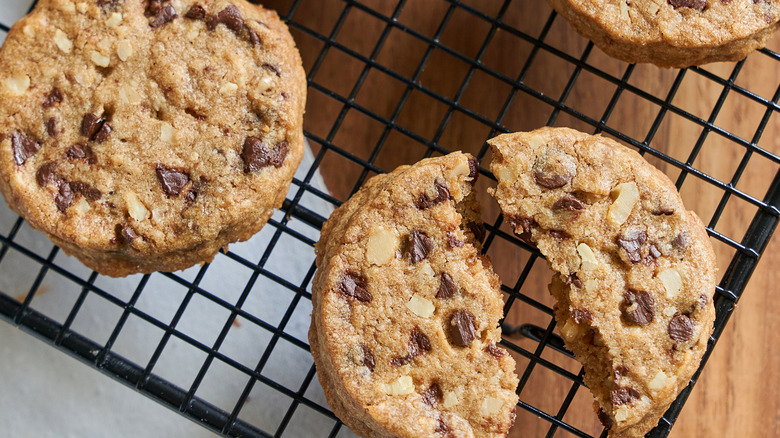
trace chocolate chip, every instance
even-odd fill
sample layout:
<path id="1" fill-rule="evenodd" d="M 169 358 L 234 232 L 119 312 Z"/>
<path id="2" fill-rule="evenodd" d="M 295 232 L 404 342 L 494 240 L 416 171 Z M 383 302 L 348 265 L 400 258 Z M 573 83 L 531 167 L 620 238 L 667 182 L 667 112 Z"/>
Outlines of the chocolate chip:
<path id="1" fill-rule="evenodd" d="M 640 393 L 636 389 L 629 387 L 621 387 L 616 389 L 611 392 L 611 397 L 613 405 L 618 405 L 627 404 L 632 402 L 640 397 Z"/>
<path id="2" fill-rule="evenodd" d="M 576 308 L 572 310 L 572 315 L 575 323 L 579 324 L 585 321 L 589 322 L 593 322 L 593 316 L 591 312 L 586 309 L 582 309 Z"/>
<path id="3" fill-rule="evenodd" d="M 288 143 L 285 141 L 279 142 L 274 149 L 270 150 L 264 145 L 258 137 L 247 137 L 243 146 L 241 157 L 245 165 L 245 173 L 257 171 L 265 167 L 272 166 L 278 168 L 282 166 L 288 152 Z"/>
<path id="4" fill-rule="evenodd" d="M 655 312 L 654 307 L 654 298 L 647 292 L 629 289 L 624 295 L 624 300 L 621 306 L 621 311 L 624 319 L 630 324 L 643 326 L 648 324 L 653 321 Z"/>
<path id="5" fill-rule="evenodd" d="M 599 420 L 604 427 L 604 428 L 608 430 L 612 427 L 613 423 L 612 419 L 600 408 L 597 411 L 597 416 Z"/>
<path id="6" fill-rule="evenodd" d="M 503 356 L 507 355 L 507 351 L 506 350 L 495 345 L 495 344 L 491 342 L 485 347 L 485 351 L 489 354 L 497 358 L 503 357 Z"/>
<path id="7" fill-rule="evenodd" d="M 105 14 L 111 11 L 115 10 L 118 5 L 118 4 L 122 2 L 122 0 L 98 0 L 97 4 Z"/>
<path id="8" fill-rule="evenodd" d="M 251 42 L 253 46 L 260 46 L 262 45 L 262 41 L 260 37 L 257 33 L 257 32 L 253 30 L 250 28 L 248 28 L 249 37 Z"/>
<path id="9" fill-rule="evenodd" d="M 208 29 L 213 30 L 220 24 L 224 24 L 225 26 L 236 34 L 240 32 L 244 25 L 243 19 L 239 10 L 235 5 L 228 5 L 227 7 L 211 18 L 208 24 Z"/>
<path id="10" fill-rule="evenodd" d="M 640 261 L 642 257 L 640 251 L 647 238 L 646 232 L 642 230 L 632 230 L 617 237 L 617 244 L 626 251 L 629 262 L 636 263 Z"/>
<path id="11" fill-rule="evenodd" d="M 438 383 L 434 381 L 429 388 L 424 391 L 421 395 L 422 401 L 429 406 L 434 407 L 442 400 L 443 393 Z"/>
<path id="12" fill-rule="evenodd" d="M 94 140 L 95 137 L 102 127 L 105 122 L 105 120 L 99 117 L 92 113 L 89 113 L 84 116 L 82 120 L 80 132 L 82 136 L 86 137 L 90 140 Z"/>
<path id="13" fill-rule="evenodd" d="M 205 18 L 206 12 L 204 8 L 198 4 L 194 4 L 185 15 L 185 18 L 196 20 L 201 20 Z"/>
<path id="14" fill-rule="evenodd" d="M 47 134 L 51 137 L 56 137 L 57 133 L 57 120 L 55 117 L 51 117 L 47 119 L 46 124 L 46 128 Z"/>
<path id="15" fill-rule="evenodd" d="M 574 197 L 569 195 L 565 195 L 554 203 L 552 207 L 555 210 L 561 210 L 576 211 L 584 209 L 585 205 L 578 199 Z"/>
<path id="16" fill-rule="evenodd" d="M 174 20 L 178 16 L 174 7 L 170 2 L 166 2 L 161 4 L 159 8 L 157 9 L 153 19 L 148 25 L 152 28 L 157 28 L 162 26 Z"/>
<path id="17" fill-rule="evenodd" d="M 397 367 L 405 365 L 409 363 L 412 359 L 413 358 L 408 355 L 404 355 L 406 356 L 396 356 L 391 359 L 390 364 L 395 367 Z"/>
<path id="18" fill-rule="evenodd" d="M 647 263 L 651 263 L 653 261 L 661 257 L 663 255 L 662 254 L 656 245 L 657 244 L 651 244 L 649 247 L 648 251 L 648 255 L 645 260 Z"/>
<path id="19" fill-rule="evenodd" d="M 162 164 L 156 164 L 156 173 L 162 187 L 164 193 L 169 197 L 179 195 L 184 187 L 189 183 L 190 179 L 189 174 L 182 169 L 170 168 Z"/>
<path id="20" fill-rule="evenodd" d="M 484 225 L 473 222 L 467 223 L 467 227 L 471 232 L 477 242 L 482 243 L 486 236 L 486 231 Z"/>
<path id="21" fill-rule="evenodd" d="M 121 235 L 123 240 L 126 244 L 131 245 L 134 240 L 140 237 L 134 228 L 128 224 L 126 224 L 121 227 Z"/>
<path id="22" fill-rule="evenodd" d="M 99 199 L 102 195 L 100 190 L 86 183 L 79 181 L 72 182 L 68 183 L 72 192 L 80 194 L 90 201 L 95 201 Z"/>
<path id="23" fill-rule="evenodd" d="M 448 438 L 453 436 L 451 427 L 442 419 L 440 417 L 437 422 L 436 428 L 434 430 L 435 433 L 438 433 L 447 436 Z"/>
<path id="24" fill-rule="evenodd" d="M 699 306 L 700 307 L 704 307 L 708 304 L 709 300 L 707 296 L 705 294 L 701 294 L 697 301 L 697 303 Z"/>
<path id="25" fill-rule="evenodd" d="M 582 287 L 582 283 L 580 279 L 578 277 L 576 273 L 571 273 L 563 282 L 567 285 L 574 284 L 574 286 L 579 288 Z"/>
<path id="26" fill-rule="evenodd" d="M 186 195 L 185 196 L 185 201 L 188 205 L 189 204 L 193 203 L 196 199 L 198 194 L 198 191 L 200 186 L 198 183 L 194 183 L 192 189 L 188 191 Z"/>
<path id="27" fill-rule="evenodd" d="M 415 206 L 419 209 L 424 210 L 448 200 L 450 196 L 449 190 L 447 188 L 445 183 L 438 178 L 435 178 L 434 184 L 436 195 L 434 198 L 430 198 L 426 193 L 421 193 L 415 202 Z"/>
<path id="28" fill-rule="evenodd" d="M 411 264 L 415 264 L 425 259 L 429 254 L 433 247 L 433 242 L 427 235 L 425 232 L 418 230 L 413 230 L 410 234 L 407 246 L 407 250 Z"/>
<path id="29" fill-rule="evenodd" d="M 363 355 L 362 364 L 367 367 L 369 371 L 373 372 L 375 367 L 375 358 L 373 354 L 369 348 L 362 344 L 360 346 L 362 350 Z"/>
<path id="30" fill-rule="evenodd" d="M 703 11 L 706 6 L 706 0 L 668 0 L 669 4 L 676 9 L 677 8 L 684 7 L 689 8 L 700 11 Z"/>
<path id="31" fill-rule="evenodd" d="M 43 108 L 48 108 L 53 106 L 62 102 L 64 97 L 61 91 L 56 87 L 54 87 L 51 92 L 47 96 L 43 103 Z"/>
<path id="32" fill-rule="evenodd" d="M 471 183 L 473 186 L 476 182 L 479 176 L 479 169 L 477 160 L 475 157 L 471 157 L 468 159 L 469 171 L 468 177 L 471 178 Z"/>
<path id="33" fill-rule="evenodd" d="M 262 63 L 262 67 L 267 69 L 273 72 L 277 77 L 281 77 L 281 72 L 279 68 L 273 65 L 268 63 L 264 63 L 263 65 Z"/>
<path id="34" fill-rule="evenodd" d="M 59 185 L 59 193 L 55 197 L 54 201 L 57 208 L 60 212 L 64 213 L 67 209 L 72 203 L 74 196 L 74 194 L 69 183 L 65 182 Z"/>
<path id="35" fill-rule="evenodd" d="M 450 275 L 446 273 L 442 273 L 441 278 L 441 282 L 435 298 L 445 299 L 449 298 L 453 296 L 458 292 L 458 288 Z"/>
<path id="36" fill-rule="evenodd" d="M 93 164 L 96 160 L 95 156 L 90 146 L 81 144 L 75 144 L 66 151 L 66 157 L 70 159 L 83 159 L 89 164 Z"/>
<path id="37" fill-rule="evenodd" d="M 656 210 L 652 211 L 652 214 L 657 216 L 660 215 L 670 215 L 674 214 L 675 210 L 674 207 L 669 206 L 665 205 L 660 205 Z"/>
<path id="38" fill-rule="evenodd" d="M 51 161 L 46 163 L 45 163 L 40 167 L 36 173 L 36 180 L 41 187 L 48 185 L 46 184 L 51 184 L 58 185 L 60 181 L 56 174 L 56 171 L 59 165 L 55 162 Z"/>
<path id="39" fill-rule="evenodd" d="M 473 314 L 465 310 L 456 310 L 451 317 L 449 330 L 452 343 L 457 346 L 464 347 L 469 347 L 475 338 L 475 318 Z"/>
<path id="40" fill-rule="evenodd" d="M 108 140 L 109 136 L 113 129 L 109 123 L 103 122 L 98 131 L 94 136 L 93 140 L 98 143 L 102 143 Z"/>
<path id="41" fill-rule="evenodd" d="M 410 356 L 413 357 L 424 354 L 430 351 L 432 347 L 429 338 L 416 327 L 412 331 L 410 336 L 410 340 L 407 348 Z"/>
<path id="42" fill-rule="evenodd" d="M 451 232 L 447 232 L 446 237 L 447 235 L 447 242 L 449 247 L 451 248 L 462 247 L 464 244 L 464 242 L 460 240 Z"/>
<path id="43" fill-rule="evenodd" d="M 11 134 L 11 140 L 14 159 L 17 165 L 21 166 L 40 149 L 40 144 L 27 137 L 27 136 L 18 131 Z"/>
<path id="44" fill-rule="evenodd" d="M 339 288 L 344 294 L 361 302 L 369 302 L 372 300 L 372 296 L 367 290 L 366 279 L 360 274 L 352 272 L 346 272 L 342 278 Z"/>
<path id="45" fill-rule="evenodd" d="M 685 342 L 689 340 L 693 334 L 694 328 L 693 323 L 688 315 L 683 314 L 675 316 L 670 320 L 668 328 L 668 333 L 671 339 L 678 342 Z"/>
<path id="46" fill-rule="evenodd" d="M 626 366 L 622 365 L 618 365 L 613 371 L 613 381 L 616 386 L 619 386 L 619 384 L 622 378 L 628 374 L 629 370 Z"/>
<path id="47" fill-rule="evenodd" d="M 532 235 L 531 230 L 539 225 L 537 223 L 534 219 L 515 215 L 505 215 L 506 219 L 513 228 L 514 234 L 522 241 L 530 245 L 534 245 L 531 239 Z"/>
<path id="48" fill-rule="evenodd" d="M 535 172 L 534 177 L 536 183 L 543 187 L 550 189 L 558 188 L 563 186 L 567 184 L 572 178 L 572 176 L 568 174 L 558 175 L 560 174 L 546 174 L 542 172 Z"/>
<path id="49" fill-rule="evenodd" d="M 683 249 L 687 246 L 688 240 L 687 235 L 685 232 L 681 232 L 673 239 L 672 244 L 675 247 L 679 249 Z"/>
<path id="50" fill-rule="evenodd" d="M 550 230 L 549 233 L 552 237 L 559 241 L 565 240 L 571 238 L 571 236 L 568 232 L 561 230 Z"/>

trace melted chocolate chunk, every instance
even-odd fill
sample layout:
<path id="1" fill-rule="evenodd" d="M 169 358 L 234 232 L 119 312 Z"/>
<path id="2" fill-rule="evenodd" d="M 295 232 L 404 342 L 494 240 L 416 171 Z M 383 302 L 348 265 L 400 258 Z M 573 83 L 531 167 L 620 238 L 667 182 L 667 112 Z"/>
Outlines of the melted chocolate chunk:
<path id="1" fill-rule="evenodd" d="M 535 246 L 531 239 L 532 237 L 531 230 L 539 225 L 537 223 L 534 219 L 513 215 L 505 215 L 505 217 L 509 223 L 513 228 L 514 234 L 522 241 L 530 245 Z"/>
<path id="2" fill-rule="evenodd" d="M 434 381 L 429 388 L 424 391 L 421 395 L 422 401 L 429 406 L 434 407 L 442 400 L 443 393 L 438 383 Z"/>
<path id="3" fill-rule="evenodd" d="M 485 351 L 489 354 L 497 358 L 503 357 L 503 356 L 507 355 L 507 351 L 504 349 L 495 345 L 495 344 L 491 342 L 485 347 Z"/>
<path id="4" fill-rule="evenodd" d="M 662 205 L 663 206 L 659 206 L 656 210 L 652 211 L 652 214 L 657 216 L 660 215 L 670 215 L 674 214 L 675 210 L 674 208 L 670 206 Z"/>
<path id="5" fill-rule="evenodd" d="M 662 254 L 656 245 L 657 244 L 651 244 L 648 250 L 648 254 L 645 260 L 646 263 L 651 263 L 662 256 Z"/>
<path id="6" fill-rule="evenodd" d="M 21 166 L 40 149 L 40 144 L 34 141 L 25 135 L 18 131 L 11 134 L 11 140 L 14 159 L 17 165 Z"/>
<path id="7" fill-rule="evenodd" d="M 397 367 L 405 365 L 411 362 L 412 358 L 408 355 L 404 356 L 396 356 L 391 359 L 390 364 L 395 367 Z"/>
<path id="8" fill-rule="evenodd" d="M 576 273 L 571 273 L 563 282 L 567 285 L 573 284 L 574 286 L 579 288 L 583 286 L 581 281 L 578 277 Z"/>
<path id="9" fill-rule="evenodd" d="M 225 26 L 236 34 L 240 32 L 244 25 L 244 21 L 238 8 L 233 5 L 228 5 L 227 7 L 211 18 L 208 24 L 208 29 L 213 30 L 220 24 L 224 24 Z"/>
<path id="10" fill-rule="evenodd" d="M 69 183 L 64 182 L 59 185 L 59 193 L 55 197 L 54 201 L 57 208 L 61 213 L 65 213 L 68 207 L 71 205 L 74 198 L 74 194 Z"/>
<path id="11" fill-rule="evenodd" d="M 244 172 L 248 173 L 259 170 L 265 167 L 272 166 L 278 168 L 282 166 L 288 152 L 288 143 L 285 141 L 279 142 L 273 150 L 269 150 L 258 137 L 247 137 L 243 146 L 241 157 L 245 165 Z"/>
<path id="12" fill-rule="evenodd" d="M 257 32 L 250 28 L 248 28 L 249 39 L 253 46 L 260 46 L 262 45 L 262 41 L 260 37 L 257 33 Z"/>
<path id="13" fill-rule="evenodd" d="M 347 296 L 355 299 L 361 302 L 369 302 L 372 300 L 372 296 L 367 290 L 366 279 L 360 274 L 352 272 L 348 272 L 344 274 L 338 289 Z"/>
<path id="14" fill-rule="evenodd" d="M 121 236 L 123 240 L 127 245 L 131 245 L 134 240 L 140 237 L 134 228 L 128 224 L 126 224 L 121 227 Z"/>
<path id="15" fill-rule="evenodd" d="M 206 12 L 204 8 L 198 4 L 194 4 L 185 15 L 185 18 L 196 20 L 201 20 L 205 18 Z"/>
<path id="16" fill-rule="evenodd" d="M 62 102 L 64 97 L 60 89 L 55 86 L 46 98 L 43 103 L 43 107 L 48 108 L 53 106 Z"/>
<path id="17" fill-rule="evenodd" d="M 102 195 L 101 191 L 85 182 L 78 181 L 68 183 L 72 192 L 80 194 L 90 201 L 95 201 L 99 199 Z"/>
<path id="18" fill-rule="evenodd" d="M 450 275 L 446 273 L 442 273 L 440 286 L 436 294 L 436 298 L 445 299 L 449 298 L 453 296 L 458 292 L 458 288 L 454 281 Z"/>
<path id="19" fill-rule="evenodd" d="M 363 355 L 362 364 L 367 367 L 369 371 L 373 372 L 375 367 L 375 358 L 373 354 L 369 348 L 362 344 L 360 346 L 362 350 Z"/>
<path id="20" fill-rule="evenodd" d="M 448 438 L 452 436 L 452 430 L 451 428 L 443 419 L 439 418 L 435 429 L 434 430 L 435 433 L 441 434 L 447 436 Z"/>
<path id="21" fill-rule="evenodd" d="M 693 323 L 688 315 L 682 314 L 673 317 L 669 322 L 668 333 L 671 339 L 678 342 L 685 342 L 689 340 L 693 334 L 694 328 Z"/>
<path id="22" fill-rule="evenodd" d="M 279 68 L 273 65 L 268 63 L 265 63 L 261 66 L 273 72 L 277 77 L 281 77 L 281 72 Z"/>
<path id="23" fill-rule="evenodd" d="M 98 143 L 102 143 L 108 140 L 109 136 L 113 129 L 109 123 L 104 122 L 94 137 L 93 140 Z"/>
<path id="24" fill-rule="evenodd" d="M 593 316 L 591 312 L 586 309 L 582 309 L 576 308 L 572 310 L 572 316 L 576 324 L 580 324 L 583 322 L 593 322 Z"/>
<path id="25" fill-rule="evenodd" d="M 621 310 L 623 318 L 627 323 L 642 326 L 647 325 L 653 321 L 655 312 L 654 307 L 654 298 L 647 292 L 629 289 L 624 295 L 624 300 L 621 306 Z"/>
<path id="26" fill-rule="evenodd" d="M 461 347 L 469 347 L 475 338 L 475 318 L 473 314 L 465 310 L 456 310 L 451 317 L 449 330 L 451 342 L 455 345 Z"/>
<path id="27" fill-rule="evenodd" d="M 597 412 L 597 416 L 599 420 L 604 427 L 604 428 L 608 430 L 612 427 L 613 423 L 612 419 L 601 409 L 599 408 Z"/>
<path id="28" fill-rule="evenodd" d="M 162 26 L 172 21 L 178 17 L 175 9 L 171 3 L 166 1 L 158 6 L 154 13 L 154 17 L 148 25 L 152 28 L 157 28 Z"/>
<path id="29" fill-rule="evenodd" d="M 555 210 L 561 210 L 576 211 L 584 209 L 585 205 L 578 199 L 570 195 L 565 195 L 554 203 L 552 207 Z"/>
<path id="30" fill-rule="evenodd" d="M 462 247 L 464 244 L 464 242 L 460 240 L 451 232 L 447 232 L 447 242 L 449 247 L 451 248 Z"/>
<path id="31" fill-rule="evenodd" d="M 106 125 L 106 121 L 92 113 L 88 113 L 83 117 L 81 125 L 80 132 L 82 136 L 86 137 L 90 140 L 97 140 L 97 136 L 100 135 L 101 139 L 99 142 L 105 141 L 112 130 L 110 126 L 104 130 L 104 126 Z"/>
<path id="32" fill-rule="evenodd" d="M 683 249 L 687 246 L 688 240 L 687 235 L 685 232 L 681 232 L 673 239 L 672 244 L 675 247 L 679 249 Z"/>
<path id="33" fill-rule="evenodd" d="M 419 230 L 415 230 L 410 233 L 407 245 L 407 250 L 410 262 L 415 264 L 425 259 L 433 248 L 433 241 L 429 238 L 425 232 Z"/>
<path id="34" fill-rule="evenodd" d="M 83 159 L 89 164 L 94 164 L 96 160 L 95 156 L 90 146 L 81 144 L 75 144 L 66 151 L 66 157 L 70 159 Z"/>
<path id="35" fill-rule="evenodd" d="M 61 180 L 57 177 L 56 172 L 58 165 L 56 162 L 52 161 L 45 163 L 40 167 L 36 173 L 36 180 L 41 187 L 45 186 L 48 184 L 60 185 Z"/>
<path id="36" fill-rule="evenodd" d="M 627 404 L 632 402 L 640 397 L 640 393 L 636 389 L 629 387 L 621 387 L 616 389 L 611 392 L 611 397 L 613 405 L 618 405 Z"/>
<path id="37" fill-rule="evenodd" d="M 695 10 L 702 11 L 706 8 L 706 0 L 668 0 L 669 4 L 676 9 L 682 7 L 690 8 Z"/>
<path id="38" fill-rule="evenodd" d="M 622 365 L 618 365 L 613 371 L 613 381 L 616 386 L 619 386 L 619 384 L 623 376 L 625 376 L 628 374 L 629 370 L 626 366 Z"/>
<path id="39" fill-rule="evenodd" d="M 415 202 L 415 206 L 419 209 L 424 210 L 438 204 L 446 201 L 450 198 L 450 194 L 444 182 L 437 177 L 434 182 L 436 194 L 436 198 L 431 198 L 425 193 L 420 194 Z"/>
<path id="40" fill-rule="evenodd" d="M 58 133 L 57 126 L 58 125 L 57 120 L 55 117 L 51 117 L 47 119 L 46 124 L 46 128 L 47 134 L 51 137 L 56 137 Z"/>
<path id="41" fill-rule="evenodd" d="M 633 263 L 636 263 L 642 260 L 641 251 L 642 245 L 646 242 L 647 236 L 646 232 L 642 230 L 634 230 L 620 235 L 617 239 L 617 244 L 626 251 L 629 261 Z"/>
<path id="42" fill-rule="evenodd" d="M 550 173 L 549 172 L 538 171 L 534 173 L 534 178 L 536 183 L 541 186 L 550 189 L 559 188 L 567 184 L 572 179 L 572 175 L 567 173 L 561 174 Z"/>
<path id="43" fill-rule="evenodd" d="M 415 357 L 419 355 L 424 354 L 431 350 L 431 344 L 429 338 L 416 327 L 412 331 L 410 336 L 410 340 L 407 348 L 410 356 Z"/>
<path id="44" fill-rule="evenodd" d="M 472 178 L 471 183 L 472 185 L 476 184 L 477 180 L 479 176 L 479 170 L 478 163 L 475 157 L 471 157 L 468 159 L 469 171 L 468 178 Z"/>
<path id="45" fill-rule="evenodd" d="M 561 230 L 550 230 L 549 233 L 552 237 L 559 241 L 561 241 L 572 238 L 571 237 L 571 236 L 568 232 Z"/>
<path id="46" fill-rule="evenodd" d="M 156 173 L 162 187 L 164 193 L 169 197 L 175 196 L 179 195 L 184 187 L 189 183 L 190 179 L 189 174 L 182 169 L 170 168 L 162 164 L 156 164 Z"/>
<path id="47" fill-rule="evenodd" d="M 471 232 L 474 236 L 475 240 L 480 243 L 482 243 L 486 236 L 486 231 L 483 224 L 479 224 L 474 222 L 468 222 L 467 227 Z"/>

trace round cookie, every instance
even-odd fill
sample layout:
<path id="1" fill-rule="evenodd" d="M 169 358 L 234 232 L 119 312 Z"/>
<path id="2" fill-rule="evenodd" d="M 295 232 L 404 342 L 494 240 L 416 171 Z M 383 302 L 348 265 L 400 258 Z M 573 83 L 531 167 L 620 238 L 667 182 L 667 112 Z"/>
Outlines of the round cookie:
<path id="1" fill-rule="evenodd" d="M 517 376 L 513 358 L 497 344 L 502 338 L 498 324 L 504 312 L 500 284 L 487 257 L 479 253 L 483 232 L 472 187 L 478 175 L 476 161 L 467 154 L 453 153 L 443 157 L 425 159 L 412 166 L 403 166 L 388 174 L 375 176 L 364 187 L 334 212 L 324 226 L 316 249 L 318 269 L 314 278 L 312 296 L 313 308 L 309 339 L 319 378 L 330 407 L 348 427 L 365 437 L 505 437 L 515 418 Z"/>
<path id="2" fill-rule="evenodd" d="M 306 82 L 299 55 L 288 30 L 275 13 L 241 0 L 106 0 L 78 3 L 68 0 L 41 0 L 33 11 L 13 26 L 0 52 L 0 188 L 9 206 L 68 253 L 104 275 L 121 276 L 139 272 L 172 271 L 210 260 L 229 243 L 250 238 L 282 203 L 303 152 L 302 118 L 306 94 Z"/>
<path id="3" fill-rule="evenodd" d="M 741 60 L 754 50 L 763 47 L 778 27 L 780 16 L 780 0 L 548 0 L 549 4 L 580 33 L 609 55 L 631 63 L 652 63 L 662 67 L 686 67 L 713 62 Z"/>
<path id="4" fill-rule="evenodd" d="M 584 380 L 593 393 L 597 412 L 612 437 L 641 437 L 651 430 L 695 372 L 706 349 L 714 322 L 715 257 L 704 226 L 694 212 L 687 211 L 671 180 L 635 152 L 610 139 L 563 128 L 543 128 L 532 132 L 501 135 L 489 141 L 495 155 L 490 167 L 499 182 L 492 193 L 519 238 L 539 248 L 555 272 L 550 291 L 557 301 L 554 309 L 557 327 L 568 348 L 585 367 Z"/>

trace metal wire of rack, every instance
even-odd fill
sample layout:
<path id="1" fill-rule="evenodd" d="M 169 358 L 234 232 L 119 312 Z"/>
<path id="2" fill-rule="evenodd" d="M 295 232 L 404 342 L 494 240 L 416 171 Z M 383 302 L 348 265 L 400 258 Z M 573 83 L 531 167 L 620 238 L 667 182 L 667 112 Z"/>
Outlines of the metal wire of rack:
<path id="1" fill-rule="evenodd" d="M 505 22 L 509 10 L 524 1 L 500 0 L 492 8 L 475 1 L 441 0 L 443 15 L 431 34 L 404 23 L 403 12 L 410 7 L 407 1 L 379 2 L 348 0 L 327 2 L 335 19 L 327 30 L 312 28 L 306 17 L 321 13 L 326 1 L 280 0 L 273 3 L 298 40 L 307 39 L 318 47 L 306 61 L 310 93 L 335 105 L 335 118 L 325 117 L 326 108 L 309 105 L 307 119 L 326 118 L 324 134 L 307 128 L 304 132 L 316 153 L 307 168 L 299 170 L 281 211 L 269 221 L 258 244 L 250 251 L 239 248 L 218 256 L 212 264 L 177 273 L 137 276 L 130 288 L 113 289 L 114 283 L 64 257 L 56 246 L 40 248 L 29 243 L 25 222 L 3 209 L 10 226 L 0 234 L 0 275 L 9 275 L 2 265 L 14 256 L 37 266 L 24 293 L 14 298 L 7 290 L 0 291 L 0 318 L 205 427 L 225 436 L 263 437 L 302 436 L 294 427 L 300 420 L 321 423 L 321 436 L 344 436 L 348 433 L 322 399 L 304 330 L 293 326 L 308 317 L 313 258 L 305 260 L 305 269 L 293 276 L 279 266 L 285 264 L 283 246 L 302 245 L 310 252 L 329 209 L 319 209 L 311 205 L 339 206 L 348 193 L 335 196 L 314 182 L 321 170 L 336 158 L 358 169 L 352 193 L 372 174 L 392 170 L 379 164 L 385 149 L 400 150 L 391 138 L 396 135 L 425 157 L 453 150 L 444 141 L 449 124 L 460 119 L 485 129 L 484 139 L 518 128 L 506 118 L 518 98 L 550 111 L 544 122 L 552 126 L 565 118 L 627 143 L 677 175 L 676 184 L 681 191 L 693 181 L 716 190 L 720 198 L 705 220 L 711 237 L 732 252 L 716 291 L 717 318 L 702 369 L 729 319 L 776 226 L 780 212 L 780 172 L 762 194 L 738 185 L 752 160 L 762 159 L 777 167 L 780 157 L 758 144 L 773 114 L 780 111 L 780 85 L 765 97 L 737 80 L 747 61 L 730 64 L 724 75 L 706 67 L 671 72 L 669 87 L 664 96 L 631 82 L 637 66 L 621 64 L 618 71 L 599 66 L 592 43 L 583 42 L 577 54 L 548 41 L 562 20 L 548 9 L 535 34 Z M 582 437 L 601 433 L 566 421 L 575 396 L 584 392 L 581 372 L 559 362 L 570 356 L 555 332 L 550 304 L 529 293 L 527 283 L 539 254 L 514 237 L 496 212 L 487 218 L 486 252 L 496 245 L 513 246 L 525 254 L 516 278 L 503 276 L 507 315 L 521 305 L 542 313 L 544 323 L 505 320 L 503 345 L 518 359 L 520 380 L 518 412 L 530 413 L 524 419 L 542 423 L 547 437 L 559 432 Z M 488 65 L 484 58 L 497 35 L 509 35 L 529 47 L 515 76 Z M 732 94 L 763 107 L 763 115 L 750 135 L 723 126 L 718 117 Z M 652 141 L 670 117 L 683 119 L 698 131 L 687 157 L 661 150 Z M 710 175 L 697 160 L 703 151 L 711 150 L 710 136 L 745 151 L 731 176 Z M 604 96 L 604 111 L 593 116 L 569 103 L 569 98 L 582 76 L 592 75 L 615 89 Z M 339 138 L 339 131 L 353 113 L 381 127 L 368 156 L 359 156 Z M 563 378 L 563 398 L 557 406 L 539 406 L 523 395 L 535 370 L 543 369 Z M 443 37 L 459 14 L 482 23 L 487 32 L 474 53 L 467 54 L 446 44 Z M 720 89 L 708 115 L 701 116 L 688 111 L 674 99 L 691 76 Z M 400 86 L 400 97 L 385 116 L 358 98 L 375 71 Z M 441 53 L 465 65 L 462 81 L 449 94 L 423 82 L 424 73 Z M 529 83 L 533 64 L 541 57 L 553 58 L 567 66 L 565 83 L 557 98 Z M 628 95 L 656 108 L 647 130 L 636 134 L 624 132 L 612 119 Z M 434 129 L 424 134 L 399 121 L 416 95 L 445 108 Z M 425 48 L 412 69 L 392 67 L 381 54 L 388 40 L 397 32 Z M 469 87 L 487 77 L 508 89 L 498 111 L 490 115 L 466 102 Z M 318 74 L 332 52 L 361 66 L 344 91 L 318 81 Z M 144 358 L 125 357 L 118 345 L 131 323 L 147 326 L 158 332 L 159 341 L 147 344 Z M 239 380 L 230 403 L 217 403 L 202 391 L 214 368 L 228 368 Z M 174 344 L 195 350 L 203 360 L 189 365 L 193 371 L 182 380 L 161 372 L 166 355 Z M 225 349 L 239 325 L 251 325 L 264 340 L 264 348 L 250 359 Z M 376 43 L 360 49 L 356 41 L 340 39 L 340 32 L 355 15 L 377 22 Z M 207 337 L 192 333 L 188 310 L 198 302 L 219 309 L 223 318 Z M 72 289 L 73 302 L 56 316 L 36 306 L 43 287 L 54 276 L 55 289 Z M 95 298 L 117 314 L 109 331 L 97 334 L 79 321 Z M 742 234 L 718 230 L 718 223 L 735 199 L 755 212 L 743 221 Z M 226 262 L 246 272 L 229 296 L 209 281 Z M 649 436 L 667 436 L 700 373 L 691 382 Z M 304 358 L 304 372 L 294 380 L 269 368 L 281 350 L 284 355 Z M 176 304 L 165 314 L 143 302 L 155 289 L 179 288 Z M 275 316 L 249 304 L 253 297 L 285 294 Z M 274 422 L 254 423 L 246 412 L 252 409 L 272 409 Z M 762 57 L 773 63 L 780 62 L 780 54 L 764 48 L 749 58 Z M 484 142 L 474 153 L 481 161 L 489 152 Z M 258 397 L 272 400 L 262 407 L 251 405 Z M 11 23 L 0 23 L 3 35 Z"/>

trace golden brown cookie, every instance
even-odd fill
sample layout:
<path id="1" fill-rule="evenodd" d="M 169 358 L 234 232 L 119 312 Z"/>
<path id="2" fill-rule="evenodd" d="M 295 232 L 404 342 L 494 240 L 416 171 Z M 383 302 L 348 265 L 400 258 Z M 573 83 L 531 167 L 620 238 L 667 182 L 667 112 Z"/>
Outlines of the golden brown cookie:
<path id="1" fill-rule="evenodd" d="M 376 176 L 334 213 L 324 226 L 316 248 L 318 268 L 312 290 L 313 311 L 309 337 L 318 375 L 329 404 L 338 417 L 356 433 L 368 437 L 505 437 L 514 420 L 517 382 L 514 359 L 496 343 L 502 339 L 498 323 L 504 312 L 498 277 L 493 273 L 488 259 L 479 252 L 480 240 L 484 237 L 472 187 L 478 175 L 475 161 L 466 154 L 455 153 L 399 168 L 389 174 Z"/>
<path id="2" fill-rule="evenodd" d="M 490 167 L 499 184 L 492 193 L 519 238 L 539 248 L 555 272 L 550 291 L 557 301 L 554 310 L 558 329 L 568 348 L 585 367 L 584 381 L 592 391 L 598 416 L 609 430 L 609 437 L 643 437 L 658 421 L 695 372 L 706 349 L 714 322 L 715 258 L 706 230 L 696 214 L 686 210 L 671 180 L 635 152 L 610 139 L 563 128 L 543 128 L 532 132 L 501 135 L 489 141 L 495 155 Z"/>
<path id="3" fill-rule="evenodd" d="M 283 200 L 303 152 L 302 118 L 307 88 L 299 54 L 287 29 L 275 13 L 241 0 L 101 0 L 97 1 L 41 0 L 34 11 L 13 26 L 0 52 L 0 190 L 11 208 L 48 236 L 68 254 L 101 273 L 114 276 L 159 270 L 173 271 L 212 259 L 220 248 L 256 234 Z"/>
<path id="4" fill-rule="evenodd" d="M 777 29 L 780 18 L 780 0 L 548 0 L 551 6 L 581 34 L 592 41 L 607 54 L 630 63 L 652 63 L 662 67 L 685 67 L 713 62 L 741 60 L 754 50 L 763 47 Z"/>

